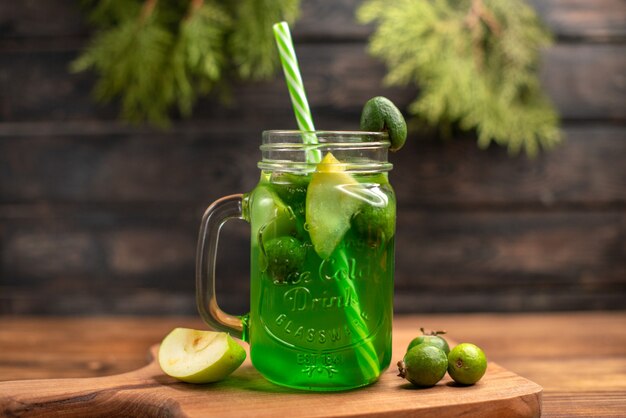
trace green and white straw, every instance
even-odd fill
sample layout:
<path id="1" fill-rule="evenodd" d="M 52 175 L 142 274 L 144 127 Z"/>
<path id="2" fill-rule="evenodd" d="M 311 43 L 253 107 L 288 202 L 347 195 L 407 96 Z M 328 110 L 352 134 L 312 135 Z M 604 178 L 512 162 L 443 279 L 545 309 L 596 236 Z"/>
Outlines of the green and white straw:
<path id="1" fill-rule="evenodd" d="M 318 163 L 322 160 L 320 150 L 313 146 L 319 144 L 317 136 L 313 133 L 315 130 L 304 88 L 288 24 L 284 21 L 273 25 L 273 28 L 280 57 L 299 130 L 303 131 L 302 137 L 304 143 L 314 145 L 306 152 L 306 162 L 311 163 Z M 364 320 L 355 286 L 350 280 L 345 281 L 357 301 L 346 308 L 346 316 L 354 332 L 363 343 L 356 348 L 357 357 L 362 373 L 370 379 L 376 378 L 380 372 L 378 355 L 373 345 L 368 327 Z M 341 251 L 337 260 L 348 272 L 349 264 L 346 254 Z"/>
<path id="2" fill-rule="evenodd" d="M 287 22 L 281 22 L 273 25 L 273 28 L 286 81 L 297 123 L 300 130 L 304 132 L 314 132 L 315 130 L 311 114 L 298 64 L 297 59 L 290 32 Z M 314 163 L 319 163 L 321 160 L 321 154 L 319 150 L 315 149 L 307 150 L 306 158 L 307 162 Z M 304 144 L 318 145 L 318 140 L 316 135 L 311 133 L 302 135 Z"/>

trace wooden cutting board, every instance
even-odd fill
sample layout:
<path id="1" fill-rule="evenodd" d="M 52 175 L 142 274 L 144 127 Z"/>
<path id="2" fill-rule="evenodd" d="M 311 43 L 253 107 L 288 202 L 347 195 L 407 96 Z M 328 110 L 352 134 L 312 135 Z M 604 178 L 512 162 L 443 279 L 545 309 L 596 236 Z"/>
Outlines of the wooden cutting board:
<path id="1" fill-rule="evenodd" d="M 149 365 L 131 372 L 107 377 L 29 380 L 0 382 L 0 416 L 44 417 L 57 416 L 68 417 L 119 416 L 174 417 L 357 417 L 390 417 L 397 418 L 413 416 L 427 417 L 458 416 L 487 417 L 532 417 L 541 415 L 542 387 L 491 362 L 484 378 L 473 387 L 457 387 L 447 376 L 434 387 L 420 390 L 397 376 L 397 370 L 394 364 L 383 374 L 378 382 L 370 386 L 352 391 L 328 393 L 306 392 L 284 388 L 268 382 L 256 371 L 248 360 L 224 381 L 212 384 L 195 385 L 178 382 L 164 375 L 156 362 L 157 345 L 151 347 Z M 395 344 L 393 359 L 402 359 L 405 345 Z"/>

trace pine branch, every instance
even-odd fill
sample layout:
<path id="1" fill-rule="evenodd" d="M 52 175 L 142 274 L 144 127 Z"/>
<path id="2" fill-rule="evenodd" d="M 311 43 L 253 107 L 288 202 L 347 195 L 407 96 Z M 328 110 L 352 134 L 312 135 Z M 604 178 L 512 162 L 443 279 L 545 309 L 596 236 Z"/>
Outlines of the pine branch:
<path id="1" fill-rule="evenodd" d="M 161 85 L 163 80 L 163 68 L 167 62 L 168 52 L 172 46 L 173 39 L 170 33 L 161 27 L 156 16 L 156 1 L 150 0 L 145 3 L 139 14 L 96 36 L 88 48 L 72 65 L 73 71 L 82 71 L 93 68 L 100 76 L 94 91 L 95 97 L 102 102 L 108 102 L 119 96 L 122 101 L 122 115 L 130 121 L 139 121 L 146 119 L 158 124 L 164 124 L 167 120 L 165 114 L 171 98 L 171 91 L 154 87 Z"/>
<path id="2" fill-rule="evenodd" d="M 189 115 L 198 97 L 226 85 L 227 79 L 224 75 L 232 64 L 236 65 L 238 74 L 245 79 L 266 78 L 273 74 L 279 65 L 271 27 L 278 20 L 294 21 L 299 11 L 299 0 L 242 0 L 236 3 L 223 0 L 189 0 L 176 2 L 152 0 L 82 0 L 90 9 L 90 21 L 100 29 L 87 48 L 71 65 L 73 71 L 94 70 L 99 77 L 93 93 L 98 101 L 107 102 L 120 98 L 122 106 L 121 113 L 124 119 L 138 122 L 146 120 L 159 125 L 167 125 L 170 113 L 176 108 L 184 116 Z"/>
<path id="3" fill-rule="evenodd" d="M 357 12 L 359 20 L 365 23 L 376 22 L 378 26 L 370 41 L 369 52 L 387 63 L 388 71 L 385 81 L 391 85 L 416 85 L 420 87 L 420 95 L 409 107 L 409 112 L 427 124 L 447 131 L 450 123 L 455 123 L 463 129 L 477 131 L 479 147 L 487 147 L 492 142 L 508 147 L 510 153 L 515 154 L 523 150 L 531 157 L 541 149 L 548 149 L 560 142 L 559 122 L 557 113 L 543 92 L 538 79 L 539 51 L 550 43 L 549 33 L 541 26 L 535 13 L 523 0 L 511 0 L 504 2 L 497 0 L 436 0 L 426 1 L 398 0 L 391 3 L 381 0 L 367 0 Z"/>
<path id="4" fill-rule="evenodd" d="M 190 115 L 198 94 L 207 94 L 221 79 L 226 63 L 226 59 L 223 49 L 226 33 L 232 23 L 230 17 L 222 7 L 214 2 L 208 2 L 195 0 L 190 3 L 189 12 L 181 22 L 177 41 L 171 53 L 169 72 L 170 71 L 179 109 L 182 114 L 186 116 Z"/>

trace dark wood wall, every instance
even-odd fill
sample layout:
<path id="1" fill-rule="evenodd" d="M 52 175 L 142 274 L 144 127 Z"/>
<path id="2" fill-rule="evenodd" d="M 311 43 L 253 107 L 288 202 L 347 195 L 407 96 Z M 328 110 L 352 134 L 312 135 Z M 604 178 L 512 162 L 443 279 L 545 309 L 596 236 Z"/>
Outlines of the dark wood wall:
<path id="1" fill-rule="evenodd" d="M 125 126 L 116 120 L 116 106 L 97 106 L 90 98 L 93 74 L 69 74 L 68 65 L 88 40 L 88 29 L 73 0 L 43 0 L 35 2 L 0 2 L 0 314 L 194 314 L 194 257 L 197 228 L 204 207 L 222 195 L 250 190 L 256 182 L 261 130 L 295 127 L 287 92 L 281 77 L 272 82 L 234 85 L 234 103 L 228 109 L 210 98 L 199 104 L 192 119 L 177 123 L 168 131 Z M 392 178 L 399 200 L 397 246 L 396 307 L 398 312 L 617 309 L 626 307 L 626 8 L 623 0 L 534 0 L 537 9 L 556 34 L 557 43 L 545 53 L 541 80 L 563 116 L 564 145 L 533 160 L 509 157 L 503 149 L 478 150 L 471 134 L 446 142 L 412 132 L 405 150 L 391 157 L 395 167 Z M 318 129 L 357 129 L 361 105 L 373 95 L 386 95 L 404 108 L 417 95 L 416 89 L 383 88 L 384 66 L 367 55 L 365 48 L 370 28 L 353 23 L 356 0 L 326 1 L 303 0 L 303 17 L 294 30 L 302 70 Z M 241 314 L 248 307 L 248 230 L 243 222 L 225 227 L 218 266 L 220 303 L 228 310 Z"/>

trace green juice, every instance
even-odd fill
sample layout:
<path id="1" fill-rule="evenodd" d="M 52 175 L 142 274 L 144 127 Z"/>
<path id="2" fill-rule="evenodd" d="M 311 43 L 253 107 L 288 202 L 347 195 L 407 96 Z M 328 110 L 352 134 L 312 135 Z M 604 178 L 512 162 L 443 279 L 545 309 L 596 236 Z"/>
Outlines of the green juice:
<path id="1" fill-rule="evenodd" d="M 365 174 L 353 173 L 349 175 L 351 183 L 324 185 L 315 206 L 306 200 L 318 198 L 314 193 L 308 193 L 314 174 L 297 174 L 263 171 L 259 183 L 246 199 L 244 214 L 251 222 L 251 307 L 244 328 L 244 339 L 250 343 L 251 360 L 258 371 L 269 380 L 293 388 L 328 391 L 354 388 L 375 382 L 391 360 L 395 218 L 395 197 L 386 173 Z M 321 229 L 307 223 L 307 218 L 330 224 Z M 307 207 L 326 212 L 307 217 Z M 346 213 L 337 214 L 337 207 L 347 207 Z M 330 249 L 328 254 L 319 255 L 320 248 Z M 346 204 L 337 206 L 337 201 L 345 198 Z M 321 232 L 312 240 L 313 230 Z M 345 177 L 330 174 L 333 180 Z"/>

